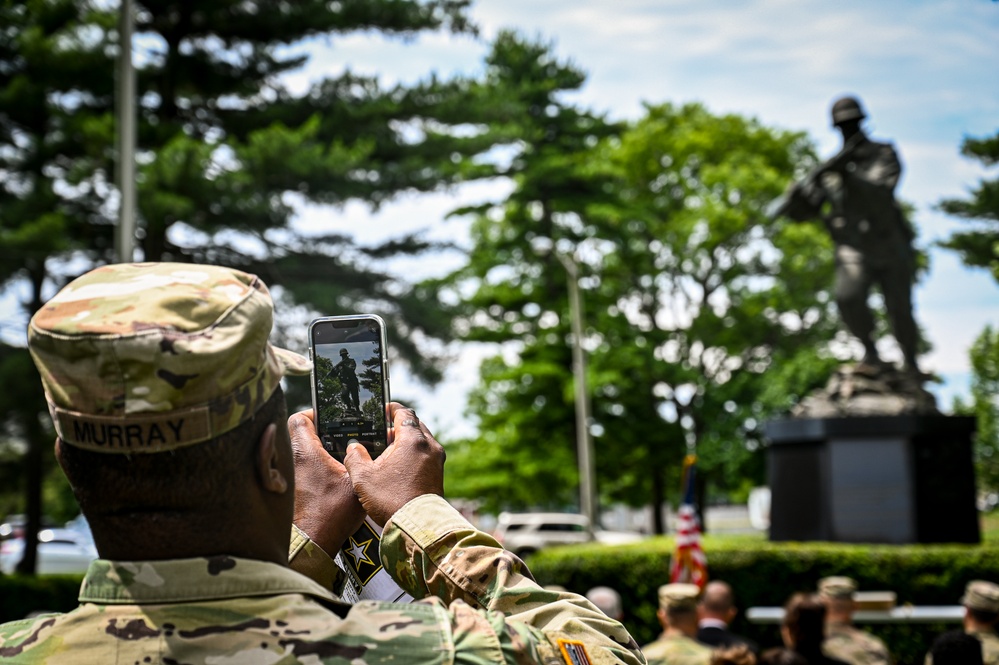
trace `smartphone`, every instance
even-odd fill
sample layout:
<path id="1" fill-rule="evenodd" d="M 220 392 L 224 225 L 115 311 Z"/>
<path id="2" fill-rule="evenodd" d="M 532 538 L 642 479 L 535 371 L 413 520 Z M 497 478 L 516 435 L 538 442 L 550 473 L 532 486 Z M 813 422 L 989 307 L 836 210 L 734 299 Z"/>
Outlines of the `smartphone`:
<path id="1" fill-rule="evenodd" d="M 389 375 L 387 363 L 387 347 L 384 321 L 379 316 L 368 314 L 324 317 L 312 321 L 309 326 L 309 353 L 313 362 L 312 381 L 312 395 L 317 433 L 324 447 L 333 457 L 342 462 L 349 444 L 357 441 L 365 446 L 373 459 L 384 451 L 388 444 L 388 424 L 386 418 L 386 405 L 389 401 Z"/>

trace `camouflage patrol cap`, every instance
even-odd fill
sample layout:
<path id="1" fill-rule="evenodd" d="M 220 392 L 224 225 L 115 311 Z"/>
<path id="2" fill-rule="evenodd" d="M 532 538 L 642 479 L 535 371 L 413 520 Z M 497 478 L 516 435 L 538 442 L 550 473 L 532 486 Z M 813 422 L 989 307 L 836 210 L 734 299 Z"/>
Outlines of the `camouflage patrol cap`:
<path id="1" fill-rule="evenodd" d="M 857 590 L 857 585 L 856 581 L 849 577 L 841 576 L 834 576 L 821 579 L 818 584 L 818 592 L 820 596 L 824 598 L 841 599 L 852 599 L 854 594 Z"/>
<path id="2" fill-rule="evenodd" d="M 114 264 L 93 270 L 71 282 L 37 312 L 28 325 L 28 346 L 40 373 L 56 432 L 65 443 L 95 451 L 114 453 L 160 452 L 210 440 L 246 421 L 268 400 L 285 374 L 307 374 L 312 364 L 303 356 L 269 345 L 274 307 L 266 285 L 256 276 L 225 267 L 170 263 Z"/>
<path id="3" fill-rule="evenodd" d="M 696 610 L 700 589 L 697 585 L 682 583 L 671 583 L 659 587 L 658 592 L 659 605 L 662 610 Z"/>
<path id="4" fill-rule="evenodd" d="M 967 608 L 987 612 L 999 612 L 999 585 L 987 581 L 979 580 L 968 582 L 965 592 L 960 601 L 961 604 Z"/>

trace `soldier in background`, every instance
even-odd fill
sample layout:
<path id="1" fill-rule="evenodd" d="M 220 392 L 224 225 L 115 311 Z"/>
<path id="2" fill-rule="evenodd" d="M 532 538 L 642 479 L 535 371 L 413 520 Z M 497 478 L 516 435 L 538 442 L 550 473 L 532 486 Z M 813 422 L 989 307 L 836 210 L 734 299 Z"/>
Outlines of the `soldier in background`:
<path id="1" fill-rule="evenodd" d="M 208 663 L 408 662 L 464 661 L 472 664 L 539 662 L 642 664 L 641 653 L 627 631 L 578 595 L 541 590 L 520 560 L 470 524 L 442 498 L 444 451 L 413 411 L 393 402 L 386 415 L 394 422 L 392 446 L 373 462 L 362 445 L 349 446 L 343 465 L 324 452 L 310 411 L 288 417 L 280 384 L 283 375 L 308 373 L 310 363 L 302 356 L 270 346 L 273 305 L 266 286 L 253 275 L 213 266 L 148 263 L 104 266 L 73 281 L 35 314 L 29 325 L 28 344 L 43 383 L 57 435 L 55 454 L 93 531 L 100 559 L 90 564 L 75 610 L 0 625 L 0 658 L 6 663 Z M 331 558 L 367 515 L 385 529 L 379 551 L 370 552 L 411 596 L 428 600 L 405 604 L 367 602 L 345 605 L 336 597 L 337 569 Z"/>
<path id="2" fill-rule="evenodd" d="M 659 607 L 657 616 L 664 629 L 661 638 L 641 648 L 650 665 L 710 665 L 712 656 L 712 649 L 695 641 L 697 630 L 697 604 L 700 589 L 694 584 L 671 583 L 660 587 L 658 591 Z"/>
<path id="3" fill-rule="evenodd" d="M 999 622 L 999 585 L 986 581 L 976 580 L 968 583 L 960 602 L 965 608 L 963 620 L 963 632 L 978 639 L 981 644 L 983 661 L 987 665 L 999 665 L 999 637 L 995 631 Z M 925 665 L 935 665 L 932 651 L 926 655 Z"/>
<path id="4" fill-rule="evenodd" d="M 918 377 L 917 354 L 919 334 L 912 312 L 911 290 L 915 271 L 912 230 L 893 194 L 901 174 L 901 165 L 893 145 L 871 140 L 860 126 L 866 115 L 855 97 L 844 97 L 835 101 L 831 108 L 832 123 L 842 134 L 843 146 L 839 153 L 819 166 L 803 180 L 794 184 L 786 196 L 776 202 L 769 216 L 785 215 L 799 222 L 822 218 L 836 246 L 836 302 L 846 328 L 862 343 L 865 353 L 862 366 L 875 370 L 882 365 L 874 340 L 875 321 L 868 300 L 872 286 L 877 285 L 881 291 L 893 334 L 902 352 L 905 369 Z"/>
<path id="5" fill-rule="evenodd" d="M 823 578 L 818 585 L 818 596 L 826 606 L 825 637 L 822 646 L 823 653 L 854 665 L 890 665 L 892 661 L 886 646 L 882 640 L 853 626 L 853 615 L 856 609 L 854 595 L 857 590 L 857 583 L 849 577 L 836 576 Z"/>
<path id="6" fill-rule="evenodd" d="M 586 598 L 605 614 L 609 617 L 618 621 L 623 620 L 623 609 L 621 596 L 615 589 L 605 586 L 598 586 L 590 589 L 586 594 Z"/>

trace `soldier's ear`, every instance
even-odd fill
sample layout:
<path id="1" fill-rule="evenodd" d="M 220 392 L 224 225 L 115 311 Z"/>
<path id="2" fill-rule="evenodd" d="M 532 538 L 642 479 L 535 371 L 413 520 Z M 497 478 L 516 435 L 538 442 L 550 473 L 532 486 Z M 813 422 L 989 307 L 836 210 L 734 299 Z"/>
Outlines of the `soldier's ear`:
<path id="1" fill-rule="evenodd" d="M 288 491 L 290 484 L 284 469 L 288 467 L 281 459 L 282 450 L 278 443 L 278 432 L 276 423 L 271 423 L 264 431 L 257 443 L 257 451 L 256 461 L 258 478 L 266 491 L 278 494 L 283 494 Z"/>
<path id="2" fill-rule="evenodd" d="M 60 467 L 65 474 L 65 468 L 62 455 L 62 446 L 65 445 L 59 437 L 56 437 L 54 444 L 54 449 L 55 457 Z"/>

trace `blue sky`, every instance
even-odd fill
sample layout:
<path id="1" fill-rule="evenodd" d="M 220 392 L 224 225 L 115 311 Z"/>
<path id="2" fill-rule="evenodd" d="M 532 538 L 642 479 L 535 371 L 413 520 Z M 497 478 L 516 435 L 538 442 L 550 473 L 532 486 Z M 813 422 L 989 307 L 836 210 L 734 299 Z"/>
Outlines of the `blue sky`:
<path id="1" fill-rule="evenodd" d="M 556 52 L 588 72 L 588 83 L 570 100 L 615 118 L 638 118 L 645 103 L 702 101 L 712 112 L 750 115 L 771 126 L 808 132 L 824 156 L 837 151 L 841 138 L 829 125 L 828 105 L 844 92 L 859 95 L 868 111 L 868 128 L 873 137 L 895 141 L 905 169 L 897 195 L 915 205 L 921 245 L 930 249 L 932 270 L 915 291 L 916 317 L 935 349 L 921 360 L 924 368 L 942 376 L 946 383 L 932 388 L 948 409 L 954 394 L 968 394 L 968 347 L 986 324 L 999 325 L 999 288 L 985 272 L 965 269 L 953 254 L 931 246 L 963 224 L 933 209 L 943 197 L 961 197 L 988 171 L 958 154 L 963 137 L 993 135 L 999 125 L 999 3 L 988 0 L 841 0 L 835 3 L 810 0 L 614 0 L 478 0 L 470 13 L 482 29 L 481 39 L 436 34 L 406 41 L 368 34 L 308 46 L 314 59 L 288 83 L 303 89 L 311 79 L 345 70 L 379 75 L 385 83 L 414 81 L 432 71 L 442 75 L 478 72 L 487 41 L 506 27 L 555 43 Z M 442 221 L 446 212 L 460 204 L 502 195 L 503 186 L 481 184 L 438 195 L 404 198 L 373 216 L 364 206 L 350 205 L 339 211 L 304 210 L 301 223 L 308 226 L 364 227 L 360 240 L 372 240 L 402 230 L 424 229 L 428 236 L 466 238 L 462 220 Z M 490 350 L 478 348 L 461 352 L 440 389 L 430 396 L 400 371 L 395 371 L 395 394 L 419 395 L 423 417 L 441 433 L 462 434 L 470 431 L 459 415 L 465 389 L 475 382 L 475 362 Z M 431 265 L 405 265 L 402 270 L 432 273 L 448 265 L 444 258 Z"/>
<path id="2" fill-rule="evenodd" d="M 287 77 L 290 88 L 304 91 L 312 80 L 350 70 L 379 76 L 384 83 L 413 82 L 428 75 L 479 72 L 488 41 L 504 28 L 553 42 L 560 57 L 571 60 L 590 75 L 585 86 L 569 100 L 617 119 L 638 119 L 644 103 L 702 101 L 712 112 L 750 115 L 771 126 L 808 132 L 824 156 L 837 150 L 841 139 L 829 125 L 828 107 L 842 93 L 859 94 L 867 109 L 872 136 L 895 141 L 905 168 L 898 195 L 915 206 L 921 246 L 930 247 L 931 271 L 915 291 L 916 317 L 935 349 L 921 360 L 924 368 L 942 376 L 947 383 L 932 388 L 948 408 L 954 394 L 968 393 L 968 347 L 986 324 L 999 325 L 999 288 L 985 272 L 965 269 L 953 254 L 931 246 L 962 224 L 933 210 L 940 198 L 962 196 L 988 171 L 958 154 L 963 137 L 993 135 L 999 126 L 999 3 L 991 0 L 657 0 L 477 0 L 470 14 L 482 30 L 479 38 L 438 34 L 404 40 L 368 33 L 315 41 L 293 49 L 313 56 L 304 69 Z M 501 198 L 510 187 L 502 183 L 478 183 L 439 194 L 401 197 L 374 214 L 359 203 L 333 209 L 302 206 L 301 227 L 355 233 L 360 242 L 373 242 L 416 229 L 436 238 L 467 240 L 467 220 L 443 220 L 448 212 L 461 205 Z M 480 347 L 458 348 L 444 383 L 430 394 L 400 367 L 393 368 L 394 395 L 416 397 L 423 417 L 443 439 L 472 431 L 461 415 L 467 390 L 477 379 L 477 361 L 493 350 Z M 393 264 L 393 270 L 410 277 L 438 274 L 456 266 L 456 255 Z M 0 320 L 0 334 L 13 341 L 23 338 L 23 321 Z M 2 309 L 12 310 L 14 293 L 8 293 Z M 139 40 L 137 58 L 150 45 Z"/>

